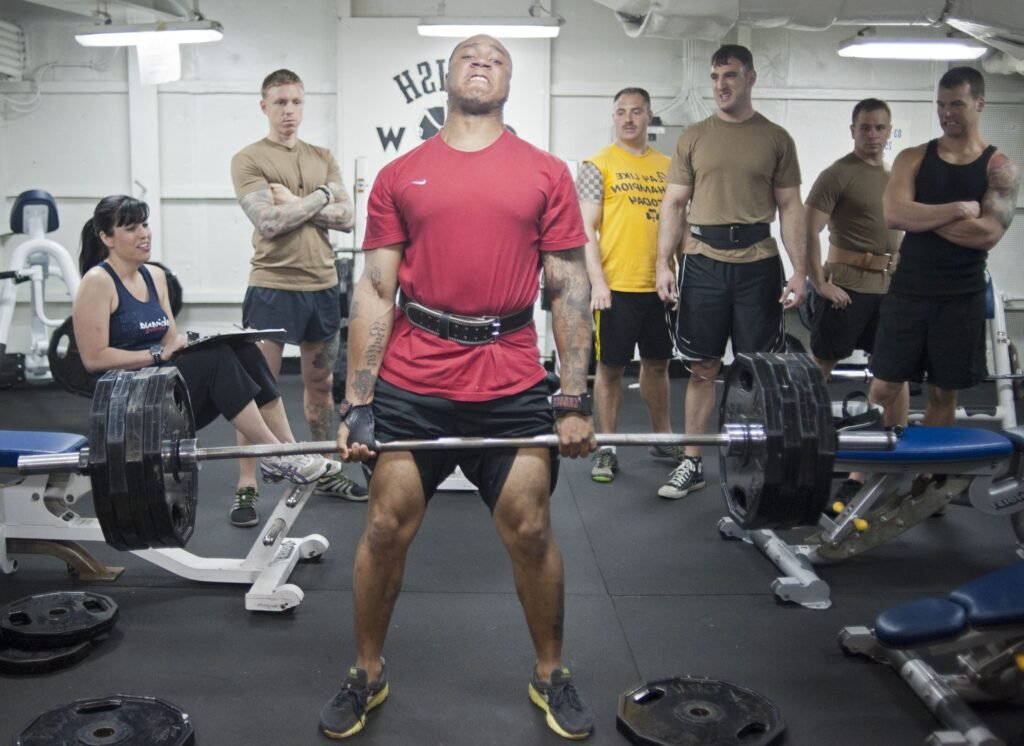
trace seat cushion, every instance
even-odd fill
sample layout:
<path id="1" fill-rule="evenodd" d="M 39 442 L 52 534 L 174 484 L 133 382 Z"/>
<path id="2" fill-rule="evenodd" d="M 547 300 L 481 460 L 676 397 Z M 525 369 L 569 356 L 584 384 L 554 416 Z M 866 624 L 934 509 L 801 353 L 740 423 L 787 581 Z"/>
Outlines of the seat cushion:
<path id="1" fill-rule="evenodd" d="M 967 613 L 964 607 L 947 599 L 929 598 L 922 598 L 892 607 L 878 615 L 875 622 L 875 637 L 883 646 L 894 648 L 912 647 L 959 636 L 966 627 Z"/>
<path id="2" fill-rule="evenodd" d="M 1020 562 L 1005 568 L 989 573 L 954 590 L 950 595 L 951 599 L 965 608 L 970 622 L 974 627 L 986 627 L 1024 624 L 1024 562 Z"/>
<path id="3" fill-rule="evenodd" d="M 76 452 L 87 445 L 87 439 L 81 435 L 68 433 L 0 430 L 0 468 L 16 469 L 19 456 L 42 455 Z"/>

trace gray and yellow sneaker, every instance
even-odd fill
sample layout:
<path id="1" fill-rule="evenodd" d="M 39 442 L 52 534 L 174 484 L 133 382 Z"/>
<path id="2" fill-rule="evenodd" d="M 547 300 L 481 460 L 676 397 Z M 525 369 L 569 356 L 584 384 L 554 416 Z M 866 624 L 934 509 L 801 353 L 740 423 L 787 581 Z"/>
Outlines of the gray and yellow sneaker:
<path id="1" fill-rule="evenodd" d="M 592 458 L 594 463 L 591 470 L 591 477 L 593 481 L 605 483 L 610 482 L 614 479 L 615 474 L 619 469 L 617 455 L 611 448 L 604 447 L 599 449 Z"/>
<path id="2" fill-rule="evenodd" d="M 385 701 L 389 693 L 383 659 L 381 659 L 382 667 L 380 678 L 375 682 L 369 684 L 367 671 L 361 668 L 352 667 L 337 693 L 322 708 L 320 718 L 320 728 L 325 735 L 333 739 L 343 739 L 354 735 L 365 728 L 367 713 Z"/>
<path id="3" fill-rule="evenodd" d="M 557 734 L 570 740 L 581 740 L 589 736 L 593 729 L 593 717 L 590 707 L 583 702 L 567 668 L 559 668 L 552 671 L 550 684 L 541 681 L 534 670 L 528 692 L 531 701 L 546 713 L 546 723 Z"/>

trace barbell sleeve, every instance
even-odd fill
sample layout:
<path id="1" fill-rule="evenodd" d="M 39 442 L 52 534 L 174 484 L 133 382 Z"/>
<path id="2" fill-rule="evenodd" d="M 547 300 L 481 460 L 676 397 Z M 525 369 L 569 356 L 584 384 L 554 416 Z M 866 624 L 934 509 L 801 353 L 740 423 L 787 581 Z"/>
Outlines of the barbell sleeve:
<path id="1" fill-rule="evenodd" d="M 166 456 L 177 461 L 185 469 L 203 461 L 304 454 L 333 454 L 337 452 L 336 441 L 324 441 L 234 446 L 199 447 L 196 439 L 187 439 L 176 444 L 168 443 Z M 760 439 L 759 428 L 732 426 L 725 433 L 713 434 L 638 433 L 612 434 L 597 434 L 597 446 L 640 446 L 665 445 L 720 447 L 739 452 L 751 442 Z M 447 437 L 433 439 L 398 440 L 378 444 L 377 452 L 471 449 L 559 447 L 559 437 L 554 433 L 528 437 L 490 438 Z M 88 448 L 76 453 L 19 457 L 18 470 L 23 474 L 88 471 Z M 896 437 L 892 432 L 844 433 L 838 435 L 839 450 L 874 451 L 889 450 L 895 447 Z"/>

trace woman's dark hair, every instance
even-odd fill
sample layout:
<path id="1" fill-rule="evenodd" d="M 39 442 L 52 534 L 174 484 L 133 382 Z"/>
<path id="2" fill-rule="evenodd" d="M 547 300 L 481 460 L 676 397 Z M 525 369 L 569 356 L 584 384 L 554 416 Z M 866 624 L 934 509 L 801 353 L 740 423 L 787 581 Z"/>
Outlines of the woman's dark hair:
<path id="1" fill-rule="evenodd" d="M 99 235 L 101 232 L 112 236 L 116 227 L 133 226 L 147 221 L 150 213 L 148 205 L 144 202 L 125 195 L 112 195 L 101 200 L 96 207 L 92 218 L 84 224 L 81 234 L 81 250 L 79 263 L 81 275 L 104 260 L 109 252 Z"/>

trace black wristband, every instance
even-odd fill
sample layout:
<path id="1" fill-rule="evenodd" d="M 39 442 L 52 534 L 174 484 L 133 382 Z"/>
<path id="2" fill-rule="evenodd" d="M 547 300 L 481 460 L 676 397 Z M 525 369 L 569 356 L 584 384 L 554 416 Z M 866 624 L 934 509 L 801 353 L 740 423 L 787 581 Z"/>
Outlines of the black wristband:
<path id="1" fill-rule="evenodd" d="M 592 400 L 589 391 L 579 395 L 573 395 L 558 393 L 552 395 L 552 407 L 556 417 L 560 417 L 572 413 L 580 414 L 586 416 L 592 416 Z"/>
<path id="2" fill-rule="evenodd" d="M 325 204 L 330 204 L 333 200 L 333 195 L 329 187 L 325 185 L 320 185 L 316 187 L 317 191 L 324 193 L 327 198 L 327 203 Z"/>

